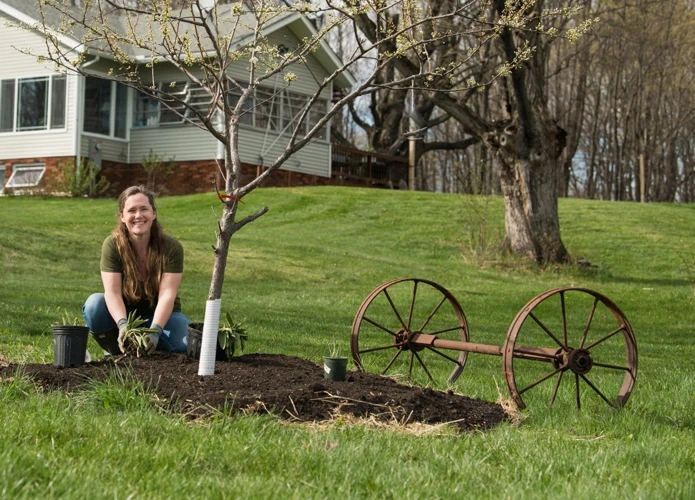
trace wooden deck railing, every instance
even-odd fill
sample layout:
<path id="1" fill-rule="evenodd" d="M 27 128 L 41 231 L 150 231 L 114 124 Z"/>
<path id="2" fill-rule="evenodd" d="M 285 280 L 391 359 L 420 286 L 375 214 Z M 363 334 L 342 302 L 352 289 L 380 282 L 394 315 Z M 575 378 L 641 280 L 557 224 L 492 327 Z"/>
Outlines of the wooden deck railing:
<path id="1" fill-rule="evenodd" d="M 332 184 L 340 185 L 376 187 L 386 187 L 400 189 L 407 189 L 408 175 L 408 158 L 363 151 L 334 144 L 332 144 Z"/>

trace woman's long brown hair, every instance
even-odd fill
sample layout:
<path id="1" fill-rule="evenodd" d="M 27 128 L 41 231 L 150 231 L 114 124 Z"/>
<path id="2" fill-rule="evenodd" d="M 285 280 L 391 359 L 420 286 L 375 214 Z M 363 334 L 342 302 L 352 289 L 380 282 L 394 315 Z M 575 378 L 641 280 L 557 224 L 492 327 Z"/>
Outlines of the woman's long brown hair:
<path id="1" fill-rule="evenodd" d="M 122 293 L 129 303 L 138 302 L 146 297 L 152 306 L 158 296 L 161 276 L 163 271 L 164 257 L 164 234 L 157 217 L 152 222 L 146 267 L 146 279 L 144 285 L 145 297 L 140 296 L 138 292 L 137 265 L 137 258 L 135 249 L 129 238 L 127 227 L 120 219 L 127 199 L 131 196 L 137 194 L 144 194 L 152 207 L 153 213 L 157 213 L 154 194 L 143 185 L 129 187 L 122 192 L 118 199 L 118 224 L 113 233 L 124 270 L 122 288 Z"/>

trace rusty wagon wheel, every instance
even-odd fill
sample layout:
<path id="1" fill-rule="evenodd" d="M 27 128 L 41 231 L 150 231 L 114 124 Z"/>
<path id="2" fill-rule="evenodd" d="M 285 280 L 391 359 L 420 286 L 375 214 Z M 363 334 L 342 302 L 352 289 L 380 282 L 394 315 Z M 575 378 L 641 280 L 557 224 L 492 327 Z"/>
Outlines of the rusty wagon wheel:
<path id="1" fill-rule="evenodd" d="M 616 408 L 621 407 L 627 402 L 634 385 L 637 372 L 637 348 L 633 330 L 623 312 L 608 298 L 594 291 L 581 288 L 557 288 L 539 295 L 526 304 L 511 323 L 502 353 L 505 379 L 510 395 L 520 409 L 526 407 L 524 399 L 545 400 L 551 406 L 558 400 L 576 401 L 577 408 L 581 408 L 582 401 L 602 401 Z"/>
<path id="2" fill-rule="evenodd" d="M 435 377 L 453 368 L 448 378 L 449 383 L 455 382 L 463 369 L 468 352 L 451 353 L 439 348 L 418 343 L 414 340 L 419 336 L 457 341 L 468 341 L 469 333 L 467 322 L 460 305 L 450 292 L 435 282 L 413 278 L 403 278 L 387 282 L 374 289 L 361 305 L 354 319 L 351 332 L 351 352 L 356 367 L 361 370 L 391 375 L 403 375 L 419 381 L 423 374 L 428 378 L 422 381 L 435 382 Z"/>

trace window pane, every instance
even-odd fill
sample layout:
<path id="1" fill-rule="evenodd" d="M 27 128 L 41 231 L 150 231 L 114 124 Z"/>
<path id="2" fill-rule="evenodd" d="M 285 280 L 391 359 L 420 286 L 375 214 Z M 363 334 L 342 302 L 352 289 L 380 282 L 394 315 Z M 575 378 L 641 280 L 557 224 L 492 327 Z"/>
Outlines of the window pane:
<path id="1" fill-rule="evenodd" d="M 114 135 L 119 138 L 126 138 L 127 107 L 127 95 L 128 89 L 124 84 L 116 83 L 116 103 L 115 126 Z"/>
<path id="2" fill-rule="evenodd" d="M 84 118 L 84 131 L 105 135 L 110 135 L 111 82 L 107 80 L 91 77 L 86 78 Z"/>
<path id="3" fill-rule="evenodd" d="M 240 112 L 240 123 L 251 125 L 253 124 L 253 95 L 250 95 L 244 103 L 243 108 Z M 237 89 L 230 89 L 227 94 L 228 101 L 228 105 L 233 109 L 237 104 L 241 96 L 241 91 Z"/>
<path id="4" fill-rule="evenodd" d="M 34 166 L 14 166 L 11 176 L 6 186 L 14 188 L 21 187 L 32 187 L 38 185 L 45 171 L 45 165 L 36 165 Z"/>
<path id="5" fill-rule="evenodd" d="M 283 105 L 282 112 L 282 120 L 283 132 L 292 133 L 297 124 L 297 121 L 308 102 L 308 98 L 305 96 L 293 93 L 285 90 L 282 101 Z M 305 129 L 304 126 L 300 131 L 300 136 L 304 135 Z"/>
<path id="6" fill-rule="evenodd" d="M 15 86 L 15 79 L 3 80 L 0 87 L 0 132 L 12 132 L 14 129 L 14 120 Z"/>
<path id="7" fill-rule="evenodd" d="M 276 131 L 280 130 L 278 116 L 279 100 L 279 96 L 269 89 L 257 88 L 255 98 L 254 126 Z"/>
<path id="8" fill-rule="evenodd" d="M 317 100 L 309 111 L 308 116 L 308 126 L 307 130 L 309 130 L 315 126 L 321 118 L 325 116 L 327 112 L 328 106 L 327 107 L 328 101 L 326 100 Z M 318 139 L 325 139 L 327 136 L 326 132 L 327 128 L 326 124 L 317 134 L 315 137 Z"/>
<path id="9" fill-rule="evenodd" d="M 47 125 L 48 77 L 19 80 L 19 89 L 18 130 L 39 130 L 46 129 Z"/>
<path id="10" fill-rule="evenodd" d="M 51 128 L 64 128 L 66 124 L 66 87 L 67 79 L 65 75 L 52 77 L 52 95 L 51 124 Z"/>
<path id="11" fill-rule="evenodd" d="M 159 102 L 146 94 L 138 91 L 135 100 L 135 111 L 133 119 L 133 126 L 156 126 L 159 122 Z"/>
<path id="12" fill-rule="evenodd" d="M 204 116 L 209 112 L 212 102 L 212 98 L 208 91 L 196 83 L 191 82 L 188 86 L 188 90 L 187 101 L 191 106 L 193 108 L 199 112 Z M 199 121 L 196 114 L 192 110 L 188 109 L 186 112 L 186 117 L 194 121 Z"/>
<path id="13" fill-rule="evenodd" d="M 182 123 L 183 121 L 182 115 L 185 115 L 185 106 L 180 102 L 186 100 L 186 83 L 176 83 L 172 84 L 168 83 L 164 83 L 162 86 L 162 92 L 167 94 L 167 96 L 162 96 L 162 100 L 160 118 L 160 123 Z"/>

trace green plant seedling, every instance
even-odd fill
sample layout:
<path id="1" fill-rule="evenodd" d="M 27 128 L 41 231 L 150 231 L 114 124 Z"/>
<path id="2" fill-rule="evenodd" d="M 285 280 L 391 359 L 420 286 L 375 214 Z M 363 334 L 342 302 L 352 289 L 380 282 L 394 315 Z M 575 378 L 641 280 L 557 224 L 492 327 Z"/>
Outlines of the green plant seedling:
<path id="1" fill-rule="evenodd" d="M 148 355 L 147 351 L 148 335 L 156 332 L 156 330 L 142 326 L 145 322 L 135 311 L 131 311 L 127 317 L 126 330 L 122 338 L 122 349 L 125 354 L 134 354 L 139 357 Z"/>
<path id="2" fill-rule="evenodd" d="M 335 340 L 333 340 L 330 346 L 329 351 L 328 357 L 333 358 L 339 358 L 343 357 L 338 342 Z"/>
<path id="3" fill-rule="evenodd" d="M 84 326 L 84 321 L 81 316 L 76 316 L 72 315 L 69 311 L 63 310 L 62 314 L 61 314 L 59 322 L 54 323 L 55 326 Z"/>
<path id="4" fill-rule="evenodd" d="M 236 351 L 237 346 L 239 347 L 239 351 L 243 353 L 246 341 L 248 340 L 248 334 L 242 322 L 237 322 L 233 321 L 229 312 L 225 312 L 225 321 L 218 330 L 218 343 L 227 356 L 231 358 Z"/>

